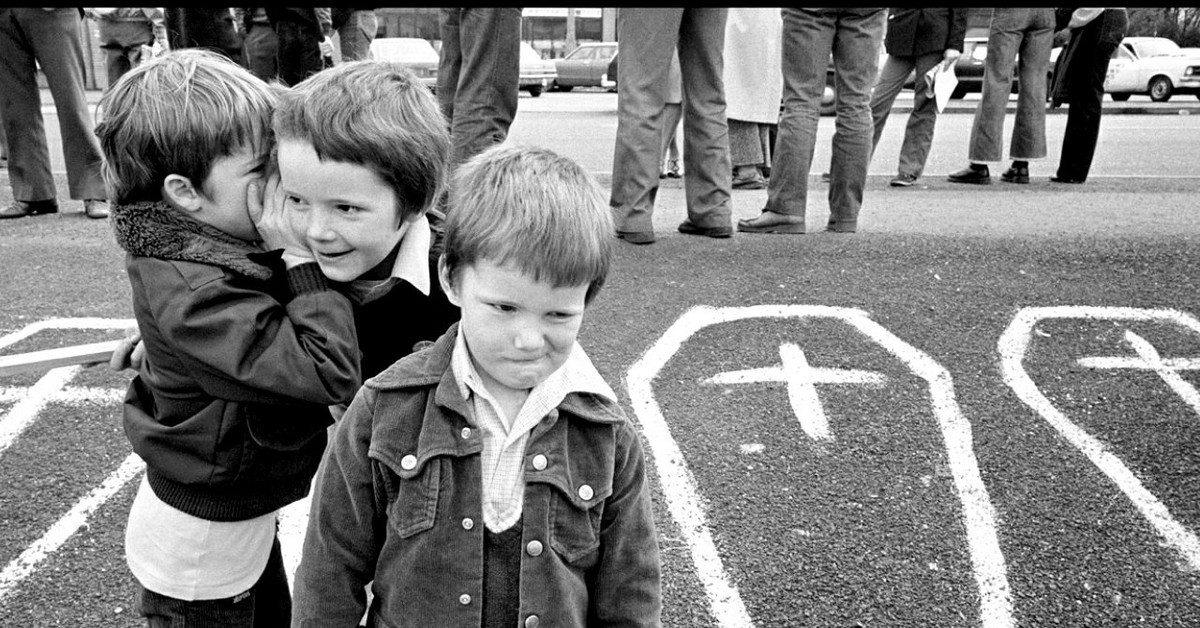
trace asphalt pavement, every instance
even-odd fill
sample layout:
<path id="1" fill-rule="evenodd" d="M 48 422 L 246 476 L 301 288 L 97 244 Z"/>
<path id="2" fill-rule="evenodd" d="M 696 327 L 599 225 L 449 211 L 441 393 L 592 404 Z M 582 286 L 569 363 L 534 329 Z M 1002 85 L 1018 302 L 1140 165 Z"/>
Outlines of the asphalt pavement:
<path id="1" fill-rule="evenodd" d="M 1200 310 L 1196 279 L 1200 275 L 1200 174 L 1164 172 L 1098 176 L 1081 186 L 1052 184 L 1042 169 L 1031 184 L 959 185 L 929 174 L 914 188 L 889 188 L 886 168 L 870 175 L 858 234 L 824 233 L 826 186 L 812 173 L 807 235 L 739 234 L 720 240 L 679 234 L 675 228 L 686 216 L 682 183 L 664 180 L 653 217 L 659 241 L 644 247 L 618 242 L 611 278 L 587 313 L 580 341 L 614 388 L 645 442 L 664 564 L 664 625 L 671 627 L 914 626 L 1001 628 L 1056 626 L 1190 628 L 1200 625 Z M 133 585 L 122 556 L 124 521 L 137 479 L 120 426 L 119 401 L 128 376 L 91 368 L 28 374 L 0 382 L 0 625 L 134 627 L 142 624 L 133 614 Z M 71 201 L 63 214 L 0 222 L 0 352 L 13 353 L 119 337 L 131 313 L 123 260 L 106 221 L 88 221 Z M 528 117 L 515 135 L 573 154 L 575 135 L 530 133 L 533 127 L 552 128 L 549 115 Z M 602 165 L 611 113 L 561 114 L 599 147 Z M 734 191 L 734 220 L 758 214 L 765 190 Z M 1191 124 L 1122 132 L 1195 134 Z M 6 176 L 0 174 L 0 204 L 11 199 Z M 541 109 L 558 106 L 548 93 L 537 101 Z M 591 168 L 606 186 L 610 175 L 598 164 Z M 557 102 L 584 103 L 577 93 Z"/>

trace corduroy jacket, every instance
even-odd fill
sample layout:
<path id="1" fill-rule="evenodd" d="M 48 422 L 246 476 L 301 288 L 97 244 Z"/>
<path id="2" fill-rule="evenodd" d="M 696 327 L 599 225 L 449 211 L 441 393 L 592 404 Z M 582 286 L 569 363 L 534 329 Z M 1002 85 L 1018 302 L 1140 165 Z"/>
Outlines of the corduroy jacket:
<path id="1" fill-rule="evenodd" d="M 364 586 L 373 581 L 368 625 L 391 627 L 480 627 L 485 529 L 482 512 L 481 441 L 469 403 L 462 398 L 450 365 L 457 324 L 429 348 L 401 360 L 365 384 L 337 426 L 314 485 L 313 504 L 293 595 L 293 627 L 356 627 L 366 608 Z M 573 393 L 534 428 L 527 443 L 519 587 L 520 625 L 565 627 L 604 626 L 655 627 L 661 622 L 660 563 L 640 438 L 617 404 L 593 395 Z"/>
<path id="2" fill-rule="evenodd" d="M 284 273 L 280 263 L 274 272 L 270 258 L 253 246 L 160 203 L 113 205 L 112 223 L 119 244 L 127 251 L 126 269 L 132 287 L 133 309 L 146 351 L 145 362 L 129 387 L 123 408 L 124 429 L 133 449 L 147 464 L 147 478 L 156 495 L 166 503 L 193 516 L 216 521 L 244 520 L 270 512 L 306 495 L 326 444 L 326 429 L 333 421 L 328 406 L 351 400 L 360 383 L 359 351 L 349 299 L 329 287 L 315 263 L 301 265 Z"/>

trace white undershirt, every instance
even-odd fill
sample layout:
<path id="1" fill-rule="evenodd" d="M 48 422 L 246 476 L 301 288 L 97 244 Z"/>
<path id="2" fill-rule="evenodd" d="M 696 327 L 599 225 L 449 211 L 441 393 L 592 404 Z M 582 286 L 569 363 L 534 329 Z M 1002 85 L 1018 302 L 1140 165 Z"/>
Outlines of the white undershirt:
<path id="1" fill-rule="evenodd" d="M 276 534 L 276 511 L 252 519 L 229 522 L 216 522 L 192 516 L 167 504 L 156 496 L 144 474 L 129 514 L 125 538 L 127 563 L 132 573 L 145 588 L 165 596 L 187 601 L 221 599 L 235 596 L 250 589 L 260 578 L 266 566 Z"/>

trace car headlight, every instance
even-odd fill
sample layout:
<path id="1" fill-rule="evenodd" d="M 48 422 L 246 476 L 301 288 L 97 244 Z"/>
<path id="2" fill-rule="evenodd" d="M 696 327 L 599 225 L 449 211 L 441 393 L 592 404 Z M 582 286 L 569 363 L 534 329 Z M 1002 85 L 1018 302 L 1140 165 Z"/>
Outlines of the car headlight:
<path id="1" fill-rule="evenodd" d="M 1184 76 L 1195 76 L 1200 75 L 1200 66 L 1188 66 L 1184 72 Z"/>

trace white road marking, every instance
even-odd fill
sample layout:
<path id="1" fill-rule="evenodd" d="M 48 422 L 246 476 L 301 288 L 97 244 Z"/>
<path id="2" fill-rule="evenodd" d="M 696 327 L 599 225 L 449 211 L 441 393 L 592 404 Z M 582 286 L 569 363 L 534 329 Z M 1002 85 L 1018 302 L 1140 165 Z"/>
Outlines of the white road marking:
<path id="1" fill-rule="evenodd" d="M 813 368 L 801 348 L 793 343 L 785 343 L 780 346 L 781 365 L 777 367 L 767 367 L 722 373 L 704 380 L 707 383 L 720 384 L 786 382 L 790 404 L 805 433 L 814 440 L 834 440 L 829 428 L 827 418 L 817 393 L 816 384 L 859 384 L 882 385 L 887 379 L 875 372 L 849 369 Z"/>
<path id="2" fill-rule="evenodd" d="M 1161 501 L 1146 489 L 1133 472 L 1098 439 L 1092 436 L 1071 421 L 1050 402 L 1025 370 L 1023 363 L 1035 325 L 1043 320 L 1054 319 L 1119 320 L 1125 321 L 1171 323 L 1200 334 L 1200 321 L 1189 314 L 1175 310 L 1109 307 L 1058 306 L 1054 307 L 1031 307 L 1020 310 L 998 341 L 1003 378 L 1020 399 L 1040 415 L 1115 483 L 1167 543 L 1180 554 L 1192 570 L 1200 571 L 1200 539 L 1175 519 Z M 1110 358 L 1087 358 L 1086 365 L 1113 364 Z M 1147 356 L 1137 358 L 1135 368 L 1146 368 Z"/>
<path id="3" fill-rule="evenodd" d="M 293 587 L 294 575 L 300 561 L 312 496 L 311 491 L 302 499 L 285 507 L 280 511 L 278 533 L 286 574 L 288 579 L 289 587 Z"/>
<path id="4" fill-rule="evenodd" d="M 626 383 L 634 410 L 652 452 L 671 515 L 684 534 L 699 578 L 705 588 L 713 615 L 721 627 L 740 628 L 754 625 L 736 587 L 731 584 L 708 527 L 704 501 L 653 392 L 653 380 L 692 335 L 711 325 L 753 318 L 833 318 L 846 322 L 901 360 L 913 373 L 928 382 L 934 413 L 941 428 L 949 464 L 962 507 L 965 531 L 980 599 L 980 615 L 983 628 L 1011 628 L 1015 626 L 1010 589 L 996 528 L 996 516 L 979 472 L 973 451 L 971 427 L 958 406 L 949 373 L 929 356 L 900 339 L 868 317 L 866 313 L 857 309 L 802 305 L 761 305 L 742 307 L 714 308 L 700 305 L 685 312 L 627 371 Z"/>
<path id="5" fill-rule="evenodd" d="M 0 417 L 0 454 L 2 454 L 33 421 L 45 406 L 77 373 L 81 366 L 53 368 L 28 390 L 25 396 L 7 413 Z"/>
<path id="6" fill-rule="evenodd" d="M 1196 412 L 1200 415 L 1200 392 L 1179 374 L 1180 370 L 1200 370 L 1200 359 L 1163 359 L 1154 346 L 1131 330 L 1126 330 L 1125 337 L 1137 354 L 1137 358 L 1118 357 L 1094 358 L 1083 358 L 1077 361 L 1082 366 L 1096 368 L 1121 369 L 1145 369 L 1153 371 Z"/>
<path id="7" fill-rule="evenodd" d="M 135 454 L 130 454 L 116 471 L 109 475 L 101 485 L 92 490 L 51 527 L 47 532 L 7 565 L 0 575 L 0 601 L 26 577 L 33 572 L 39 563 L 58 549 L 85 524 L 94 510 L 103 504 L 144 469 L 144 462 Z"/>
<path id="8" fill-rule="evenodd" d="M 76 318 L 62 318 L 60 319 L 52 319 L 31 323 L 17 332 L 0 337 L 0 349 L 4 348 L 31 336 L 41 331 L 55 329 L 126 329 L 136 328 L 136 319 Z"/>

